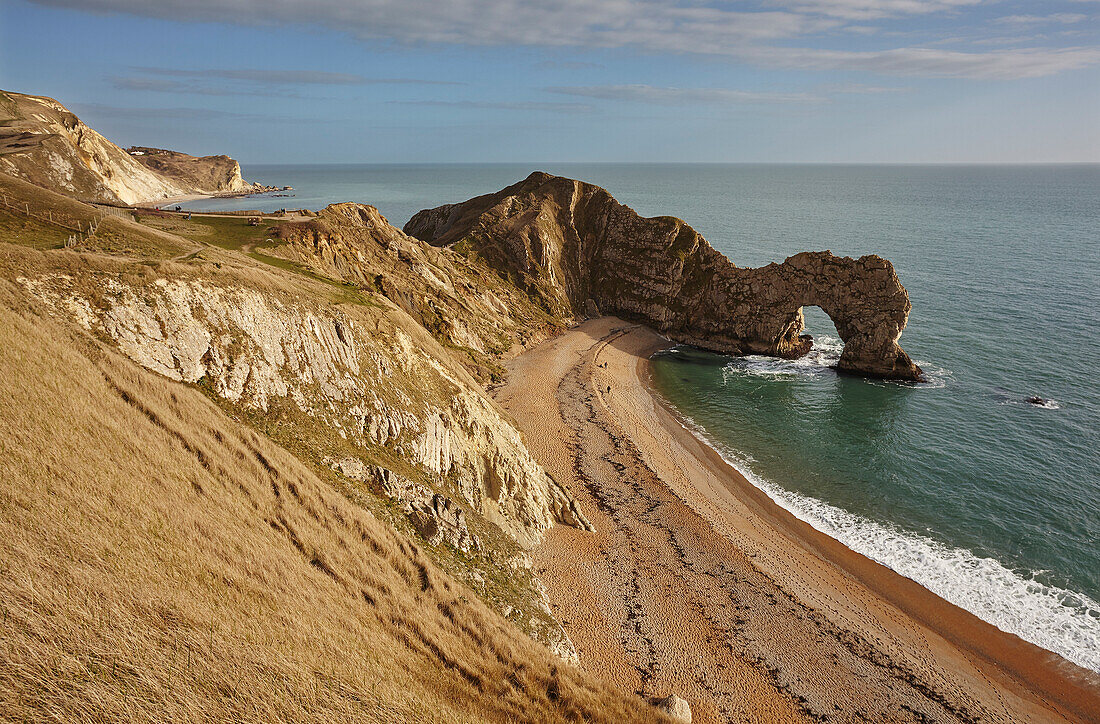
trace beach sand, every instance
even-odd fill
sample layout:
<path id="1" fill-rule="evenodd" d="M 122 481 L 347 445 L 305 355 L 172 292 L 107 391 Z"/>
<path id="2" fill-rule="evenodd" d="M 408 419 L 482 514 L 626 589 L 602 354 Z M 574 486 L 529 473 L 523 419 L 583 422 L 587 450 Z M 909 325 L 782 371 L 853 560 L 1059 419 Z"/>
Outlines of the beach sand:
<path id="1" fill-rule="evenodd" d="M 217 198 L 216 196 L 205 194 L 191 194 L 137 202 L 132 205 L 136 208 L 146 208 L 150 209 L 154 208 L 169 207 L 187 202 Z"/>
<path id="2" fill-rule="evenodd" d="M 532 554 L 554 610 L 579 652 L 581 666 L 647 698 L 675 693 L 690 702 L 696 722 L 923 722 L 1100 722 L 1100 677 L 986 623 L 821 534 L 777 506 L 716 453 L 691 435 L 648 387 L 648 356 L 670 344 L 647 328 L 607 317 L 590 321 L 509 361 L 510 380 L 493 393 L 523 430 L 530 450 L 554 478 L 571 490 L 596 528 L 595 534 L 557 525 Z"/>

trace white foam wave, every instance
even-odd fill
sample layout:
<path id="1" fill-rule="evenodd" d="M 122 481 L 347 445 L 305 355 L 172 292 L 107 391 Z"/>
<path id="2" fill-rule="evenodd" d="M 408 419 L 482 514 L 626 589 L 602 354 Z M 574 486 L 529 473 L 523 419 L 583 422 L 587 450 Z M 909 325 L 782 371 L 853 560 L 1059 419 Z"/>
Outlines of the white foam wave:
<path id="1" fill-rule="evenodd" d="M 1029 407 L 1034 407 L 1049 410 L 1057 410 L 1061 409 L 1061 402 L 1051 399 L 1044 399 L 1040 402 L 1033 402 L 1027 399 L 1008 399 L 1000 402 L 1001 405 L 1025 405 Z"/>
<path id="2" fill-rule="evenodd" d="M 840 358 L 844 346 L 840 339 L 823 335 L 814 339 L 814 346 L 808 354 L 800 358 L 791 360 L 759 355 L 751 355 L 735 358 L 723 368 L 723 375 L 738 375 L 771 379 L 791 378 L 801 376 L 814 376 L 833 373 L 834 369 Z"/>
<path id="3" fill-rule="evenodd" d="M 808 354 L 800 358 L 791 360 L 759 355 L 751 355 L 733 358 L 723 369 L 723 377 L 738 376 L 777 380 L 833 375 L 842 353 L 844 345 L 839 338 L 823 335 L 814 338 L 814 346 Z M 882 380 L 867 380 L 873 384 L 884 386 L 901 384 L 921 389 L 933 389 L 945 387 L 951 375 L 949 370 L 928 362 L 918 361 L 925 374 L 925 382 L 913 383 Z"/>
<path id="4" fill-rule="evenodd" d="M 716 450 L 725 460 L 781 507 L 821 532 L 841 542 L 851 549 L 886 566 L 998 628 L 1060 655 L 1083 667 L 1100 672 L 1100 603 L 1087 596 L 1021 576 L 992 558 L 980 557 L 965 549 L 948 546 L 929 537 L 864 518 L 820 500 L 787 490 L 755 474 L 743 456 L 717 443 L 688 417 L 684 427 Z"/>

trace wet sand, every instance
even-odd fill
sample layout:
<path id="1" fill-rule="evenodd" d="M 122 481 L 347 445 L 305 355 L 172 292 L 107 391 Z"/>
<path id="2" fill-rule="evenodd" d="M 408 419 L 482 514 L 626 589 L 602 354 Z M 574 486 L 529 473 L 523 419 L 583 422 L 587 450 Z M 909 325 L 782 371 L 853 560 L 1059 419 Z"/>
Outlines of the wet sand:
<path id="1" fill-rule="evenodd" d="M 493 393 L 523 429 L 530 449 L 549 472 L 572 491 L 596 528 L 595 534 L 557 525 L 533 554 L 553 608 L 580 653 L 580 665 L 646 697 L 675 693 L 691 702 L 695 722 L 909 721 L 962 722 L 1100 722 L 1100 677 L 991 626 L 802 523 L 775 504 L 686 429 L 648 388 L 648 356 L 669 344 L 648 329 L 613 318 L 594 319 L 509 361 L 510 381 Z"/>

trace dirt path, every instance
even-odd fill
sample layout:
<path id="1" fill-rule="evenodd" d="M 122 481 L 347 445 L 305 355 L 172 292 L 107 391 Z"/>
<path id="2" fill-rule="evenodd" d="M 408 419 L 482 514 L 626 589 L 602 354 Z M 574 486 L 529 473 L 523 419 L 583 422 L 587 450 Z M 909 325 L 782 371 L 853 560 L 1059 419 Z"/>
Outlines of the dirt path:
<path id="1" fill-rule="evenodd" d="M 650 331 L 610 318 L 594 320 L 511 361 L 509 382 L 493 393 L 523 428 L 531 451 L 555 478 L 572 490 L 597 529 L 594 534 L 558 526 L 534 556 L 556 612 L 580 653 L 582 665 L 645 697 L 676 693 L 691 702 L 696 722 L 908 721 L 983 722 L 1089 721 L 1095 715 L 1078 695 L 1097 692 L 1059 680 L 1042 681 L 1048 702 L 994 665 L 917 620 L 927 597 L 958 611 L 905 579 L 799 527 L 704 446 L 685 432 L 644 387 L 645 359 L 665 343 Z M 912 612 L 895 606 L 879 589 L 915 601 Z M 1051 655 L 1045 654 L 1038 673 L 1049 672 Z"/>

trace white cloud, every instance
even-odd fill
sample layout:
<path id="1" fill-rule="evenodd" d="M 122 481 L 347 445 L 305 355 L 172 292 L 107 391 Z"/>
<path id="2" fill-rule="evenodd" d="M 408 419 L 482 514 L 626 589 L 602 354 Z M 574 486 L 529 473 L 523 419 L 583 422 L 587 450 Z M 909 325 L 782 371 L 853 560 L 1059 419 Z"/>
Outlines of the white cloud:
<path id="1" fill-rule="evenodd" d="M 716 88 L 689 88 L 661 87 L 646 85 L 604 85 L 600 86 L 558 86 L 547 88 L 549 92 L 574 96 L 607 100 L 622 100 L 664 105 L 699 104 L 771 103 L 808 103 L 823 102 L 828 99 L 821 96 L 807 93 L 758 92 Z"/>
<path id="2" fill-rule="evenodd" d="M 133 70 L 141 74 L 194 79 L 239 81 L 267 85 L 361 85 L 384 84 L 439 85 L 466 85 L 462 83 L 411 78 L 371 78 L 360 75 L 325 71 L 305 70 L 237 69 L 190 69 L 147 67 L 134 67 Z"/>
<path id="3" fill-rule="evenodd" d="M 1014 15 L 997 18 L 995 22 L 1002 24 L 1023 25 L 1050 24 L 1075 24 L 1085 20 L 1089 17 L 1085 14 L 1075 13 L 1057 13 L 1048 15 Z"/>
<path id="4" fill-rule="evenodd" d="M 40 4 L 97 12 L 124 13 L 176 20 L 227 22 L 251 25 L 320 25 L 366 39 L 392 39 L 404 42 L 479 45 L 520 44 L 524 45 L 614 47 L 638 45 L 652 49 L 690 50 L 693 40 L 714 44 L 786 38 L 836 27 L 840 21 L 785 11 L 742 11 L 708 6 L 694 0 L 663 2 L 659 0 L 446 0 L 315 0 L 307 3 L 294 0 L 32 0 Z"/>
<path id="5" fill-rule="evenodd" d="M 917 47 L 870 50 L 838 50 L 790 45 L 812 46 L 811 36 L 852 27 L 847 21 L 961 11 L 981 0 L 769 0 L 764 11 L 734 10 L 725 3 L 707 4 L 707 0 L 327 0 L 83 0 L 31 0 L 40 4 L 107 13 L 125 13 L 176 20 L 227 22 L 258 26 L 324 27 L 363 39 L 419 44 L 436 43 L 479 46 L 520 45 L 565 48 L 630 48 L 643 51 L 726 56 L 769 67 L 816 70 L 858 70 L 890 75 L 998 79 L 1039 77 L 1100 63 L 1100 47 L 1018 49 L 983 52 L 954 52 Z"/>
<path id="6" fill-rule="evenodd" d="M 928 14 L 956 10 L 964 7 L 977 5 L 984 0 L 771 0 L 770 4 L 793 11 L 813 13 L 852 20 L 866 20 L 909 15 Z"/>
<path id="7" fill-rule="evenodd" d="M 745 60 L 774 67 L 825 70 L 860 70 L 889 75 L 1004 80 L 1041 77 L 1100 64 L 1100 47 L 1080 47 L 1056 49 L 1030 48 L 973 53 L 927 48 L 903 48 L 880 51 L 845 51 L 799 48 L 756 47 L 739 53 Z"/>
<path id="8" fill-rule="evenodd" d="M 594 110 L 591 105 L 580 103 L 533 102 L 525 101 L 503 102 L 463 100 L 450 101 L 435 100 L 421 100 L 417 101 L 390 101 L 391 104 L 400 105 L 465 109 L 479 109 L 525 111 L 568 113 L 585 113 Z"/>
<path id="9" fill-rule="evenodd" d="M 873 94 L 882 94 L 906 92 L 911 88 L 891 86 L 880 86 L 855 83 L 845 83 L 843 84 L 831 84 L 820 86 L 819 90 L 829 93 L 856 94 L 866 95 Z"/>

